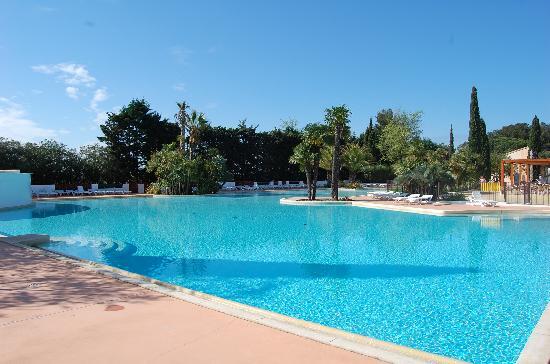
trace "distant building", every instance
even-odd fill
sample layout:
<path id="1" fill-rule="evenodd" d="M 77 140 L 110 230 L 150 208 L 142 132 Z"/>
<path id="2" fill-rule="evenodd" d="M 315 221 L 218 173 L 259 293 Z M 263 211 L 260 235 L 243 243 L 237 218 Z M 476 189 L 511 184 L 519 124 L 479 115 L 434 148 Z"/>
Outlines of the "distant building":
<path id="1" fill-rule="evenodd" d="M 529 159 L 531 155 L 529 147 L 524 147 L 519 149 L 518 149 L 508 152 L 505 159 Z"/>
<path id="2" fill-rule="evenodd" d="M 524 147 L 508 152 L 505 157 L 512 170 L 504 176 L 504 182 L 509 183 L 511 182 L 513 185 L 517 185 L 521 182 L 527 182 L 532 180 L 533 172 L 533 166 L 532 162 L 524 161 L 528 159 L 532 159 L 532 154 L 529 147 Z M 549 181 L 550 169 L 547 164 L 541 164 L 539 168 L 540 174 L 539 180 L 548 183 Z M 500 175 L 504 175 L 503 170 Z M 514 180 L 511 181 L 512 176 Z"/>

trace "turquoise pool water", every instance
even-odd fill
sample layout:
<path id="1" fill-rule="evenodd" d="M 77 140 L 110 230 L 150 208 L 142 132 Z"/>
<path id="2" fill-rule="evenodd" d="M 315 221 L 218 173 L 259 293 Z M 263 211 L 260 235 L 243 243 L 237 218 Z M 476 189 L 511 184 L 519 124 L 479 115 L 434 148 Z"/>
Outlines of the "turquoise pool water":
<path id="1" fill-rule="evenodd" d="M 0 234 L 49 233 L 55 241 L 47 245 L 48 249 L 96 261 L 190 288 L 288 315 L 434 353 L 479 363 L 515 362 L 550 297 L 550 220 L 541 218 L 501 219 L 497 217 L 438 217 L 343 206 L 288 206 L 279 204 L 280 195 L 217 195 L 199 197 L 149 198 L 82 200 L 37 203 L 35 208 L 0 212 Z"/>

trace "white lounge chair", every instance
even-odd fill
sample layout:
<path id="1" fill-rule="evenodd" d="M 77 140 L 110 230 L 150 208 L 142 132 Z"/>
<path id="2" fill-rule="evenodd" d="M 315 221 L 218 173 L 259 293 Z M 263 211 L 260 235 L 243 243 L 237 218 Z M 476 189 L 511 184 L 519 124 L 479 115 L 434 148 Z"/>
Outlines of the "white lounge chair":
<path id="1" fill-rule="evenodd" d="M 32 195 L 36 197 L 49 197 L 56 196 L 60 195 L 55 191 L 55 185 L 31 185 L 31 187 Z"/>
<path id="2" fill-rule="evenodd" d="M 497 201 L 491 200 L 487 200 L 483 199 L 480 191 L 473 191 L 471 195 L 472 196 L 469 196 L 467 204 L 469 205 L 478 206 L 490 207 L 494 207 L 497 205 Z"/>
<path id="3" fill-rule="evenodd" d="M 406 201 L 410 204 L 419 203 L 417 204 L 426 203 L 430 203 L 433 197 L 433 195 L 421 195 L 423 196 L 415 197 L 409 197 Z"/>
<path id="4" fill-rule="evenodd" d="M 221 189 L 225 191 L 235 191 L 237 189 L 234 181 L 232 182 L 227 182 L 223 183 Z"/>
<path id="5" fill-rule="evenodd" d="M 420 199 L 419 203 L 422 204 L 428 204 L 432 202 L 433 196 L 434 195 L 424 195 L 420 197 Z"/>
<path id="6" fill-rule="evenodd" d="M 84 195 L 84 194 L 88 195 L 92 194 L 92 192 L 85 190 L 84 190 L 83 186 L 77 186 L 77 194 Z"/>
<path id="7" fill-rule="evenodd" d="M 412 195 L 400 196 L 393 198 L 393 201 L 398 202 L 402 202 L 406 201 L 410 198 L 416 198 L 420 197 L 420 194 L 410 194 Z"/>
<path id="8" fill-rule="evenodd" d="M 91 194 L 98 194 L 100 191 L 98 185 L 99 184 L 91 184 L 91 188 L 87 191 Z"/>

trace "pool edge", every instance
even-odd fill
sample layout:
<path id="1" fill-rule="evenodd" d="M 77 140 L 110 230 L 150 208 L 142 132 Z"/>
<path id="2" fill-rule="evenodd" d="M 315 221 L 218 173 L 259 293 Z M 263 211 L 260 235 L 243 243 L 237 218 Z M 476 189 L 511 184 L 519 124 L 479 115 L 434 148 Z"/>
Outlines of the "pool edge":
<path id="1" fill-rule="evenodd" d="M 322 343 L 391 363 L 440 363 L 444 364 L 457 363 L 464 363 L 463 361 L 376 339 L 288 316 L 190 289 L 168 283 L 152 278 L 81 258 L 43 248 L 31 247 L 15 243 L 7 242 L 5 243 L 25 249 L 38 251 L 48 257 L 62 261 L 106 276 L 127 283 L 131 284 L 235 317 L 259 324 Z"/>
<path id="2" fill-rule="evenodd" d="M 550 303 L 547 304 L 539 320 L 535 326 L 518 358 L 517 363 L 524 364 L 532 364 L 536 363 L 545 364 L 550 363 Z"/>

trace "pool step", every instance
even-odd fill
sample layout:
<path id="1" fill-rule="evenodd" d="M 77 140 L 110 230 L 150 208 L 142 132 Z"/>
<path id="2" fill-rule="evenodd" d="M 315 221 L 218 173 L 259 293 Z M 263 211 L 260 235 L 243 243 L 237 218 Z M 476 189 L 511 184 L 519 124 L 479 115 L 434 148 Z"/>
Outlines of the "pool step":
<path id="1" fill-rule="evenodd" d="M 37 246 L 44 243 L 49 243 L 50 239 L 49 235 L 43 234 L 25 234 L 23 235 L 10 236 L 8 237 L 0 236 L 0 242 L 14 243 L 29 246 Z"/>

